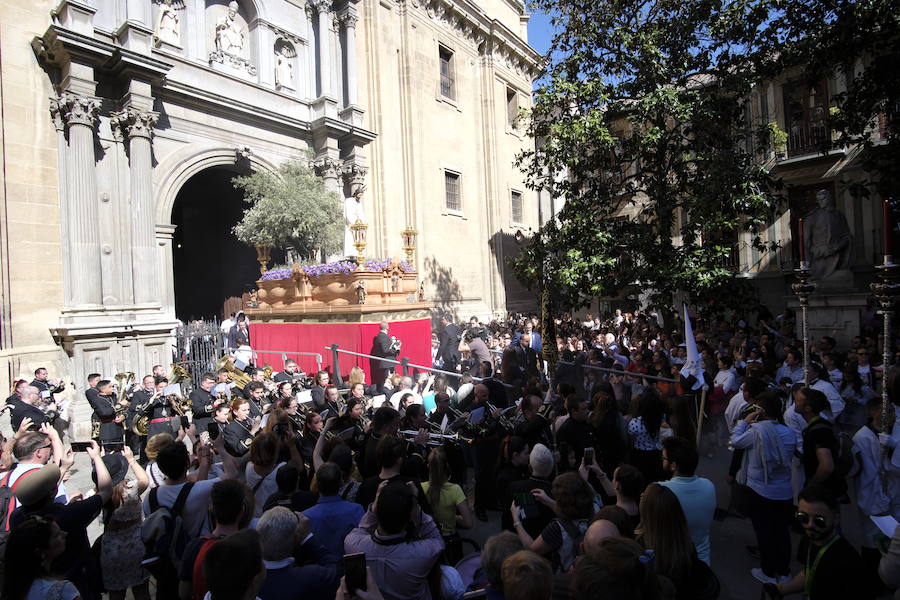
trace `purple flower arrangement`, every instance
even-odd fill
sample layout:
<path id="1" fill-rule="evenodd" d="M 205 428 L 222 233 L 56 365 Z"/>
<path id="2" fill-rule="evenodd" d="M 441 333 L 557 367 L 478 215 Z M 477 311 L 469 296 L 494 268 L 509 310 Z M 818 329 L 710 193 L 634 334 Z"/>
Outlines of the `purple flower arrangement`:
<path id="1" fill-rule="evenodd" d="M 330 263 L 311 265 L 301 265 L 300 269 L 309 277 L 317 277 L 330 274 L 349 274 L 357 271 L 357 264 L 352 261 L 339 261 Z M 268 270 L 260 279 L 266 281 L 273 280 L 290 279 L 294 275 L 291 267 L 285 267 Z M 364 264 L 364 270 L 371 272 L 384 272 L 394 263 L 391 258 L 381 260 L 367 259 Z M 415 269 L 405 260 L 399 263 L 399 269 L 405 273 L 411 273 Z"/>
<path id="2" fill-rule="evenodd" d="M 279 268 L 269 270 L 261 276 L 261 280 L 270 280 L 289 279 L 292 274 L 292 268 Z"/>
<path id="3" fill-rule="evenodd" d="M 310 277 L 317 277 L 328 274 L 348 274 L 354 272 L 357 267 L 356 263 L 349 261 L 340 261 L 336 262 L 314 265 L 304 265 L 300 267 L 306 275 Z"/>
<path id="4" fill-rule="evenodd" d="M 365 261 L 364 266 L 366 271 L 379 272 L 387 270 L 392 263 L 392 259 L 388 258 L 383 260 L 375 260 L 371 259 Z"/>

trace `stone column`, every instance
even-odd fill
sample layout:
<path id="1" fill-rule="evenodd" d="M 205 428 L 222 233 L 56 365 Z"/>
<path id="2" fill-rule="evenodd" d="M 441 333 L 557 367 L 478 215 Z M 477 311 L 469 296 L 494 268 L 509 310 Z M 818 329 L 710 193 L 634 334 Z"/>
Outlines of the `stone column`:
<path id="1" fill-rule="evenodd" d="M 131 222 L 130 233 L 134 299 L 134 304 L 156 304 L 160 302 L 157 283 L 152 275 L 156 261 L 156 238 L 152 188 L 152 156 L 151 145 L 152 129 L 159 115 L 151 111 L 141 111 L 130 107 L 112 115 L 111 120 L 114 130 L 118 130 L 122 140 L 127 137 L 129 146 L 130 180 L 130 194 L 131 198 L 130 213 Z"/>
<path id="2" fill-rule="evenodd" d="M 357 12 L 351 8 L 341 16 L 346 32 L 346 53 L 347 57 L 346 64 L 347 96 L 345 104 L 351 106 L 357 104 L 357 67 L 355 31 L 356 25 L 359 19 Z"/>
<path id="3" fill-rule="evenodd" d="M 67 207 L 69 243 L 69 254 L 71 285 L 71 308 L 96 307 L 102 306 L 101 266 L 99 232 L 97 186 L 96 180 L 94 143 L 95 127 L 101 103 L 99 99 L 66 93 L 56 101 L 68 128 L 69 138 L 66 156 L 67 180 Z"/>
<path id="4" fill-rule="evenodd" d="M 318 68 L 320 76 L 320 96 L 334 96 L 334 91 L 332 88 L 332 75 L 333 65 L 329 64 L 332 60 L 331 33 L 331 27 L 332 21 L 330 13 L 331 0 L 311 0 L 311 2 L 316 9 L 318 14 L 318 35 L 317 39 L 319 60 Z"/>
<path id="5" fill-rule="evenodd" d="M 324 180 L 326 190 L 341 194 L 341 185 L 342 165 L 339 161 L 330 157 L 326 157 L 315 162 L 315 166 L 318 173 Z"/>
<path id="6" fill-rule="evenodd" d="M 57 133 L 58 177 L 60 211 L 59 218 L 62 248 L 66 250 L 69 246 L 69 236 L 68 227 L 69 223 L 68 212 L 69 205 L 66 193 L 68 188 L 67 183 L 67 171 L 66 166 L 67 144 L 65 132 L 66 126 L 65 114 L 66 110 L 64 100 L 59 97 L 51 97 L 50 102 L 50 108 L 51 118 Z M 70 257 L 67 251 L 62 252 L 64 307 L 72 306 L 72 280 L 70 264 Z"/>

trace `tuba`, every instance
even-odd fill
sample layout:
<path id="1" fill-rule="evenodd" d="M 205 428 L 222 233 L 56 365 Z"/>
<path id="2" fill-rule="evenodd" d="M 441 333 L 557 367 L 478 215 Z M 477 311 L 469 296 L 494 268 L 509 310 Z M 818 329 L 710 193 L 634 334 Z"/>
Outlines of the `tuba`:
<path id="1" fill-rule="evenodd" d="M 189 413 L 192 414 L 192 403 L 190 399 L 177 394 L 171 394 L 166 397 L 173 411 L 180 416 L 187 416 Z"/>
<path id="2" fill-rule="evenodd" d="M 216 363 L 214 371 L 218 371 L 220 369 L 224 369 L 228 371 L 228 378 L 230 382 L 235 384 L 242 389 L 251 381 L 250 376 L 234 366 L 233 360 L 230 356 L 225 355 Z"/>

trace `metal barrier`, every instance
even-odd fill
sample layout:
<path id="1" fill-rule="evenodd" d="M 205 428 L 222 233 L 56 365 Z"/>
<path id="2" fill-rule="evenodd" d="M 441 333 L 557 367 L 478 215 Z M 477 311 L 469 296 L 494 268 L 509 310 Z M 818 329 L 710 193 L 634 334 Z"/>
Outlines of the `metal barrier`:
<path id="1" fill-rule="evenodd" d="M 674 383 L 679 383 L 681 380 L 675 379 L 648 375 L 640 373 L 628 372 L 622 370 L 577 363 L 566 361 L 557 361 L 557 364 L 567 365 L 594 370 L 626 376 L 635 377 L 644 379 Z"/>
<path id="2" fill-rule="evenodd" d="M 271 354 L 280 355 L 282 362 L 287 361 L 288 355 L 297 356 L 312 356 L 316 358 L 317 371 L 322 371 L 322 354 L 314 352 L 288 351 L 262 350 L 251 349 L 250 351 L 254 356 L 254 364 L 258 364 L 257 355 L 262 354 Z M 240 350 L 239 348 L 228 348 L 228 352 L 234 352 Z"/>

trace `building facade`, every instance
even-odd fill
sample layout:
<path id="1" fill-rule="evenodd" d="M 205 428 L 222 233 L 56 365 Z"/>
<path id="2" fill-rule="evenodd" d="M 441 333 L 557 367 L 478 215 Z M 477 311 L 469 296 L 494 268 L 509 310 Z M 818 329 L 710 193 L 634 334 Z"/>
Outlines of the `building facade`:
<path id="1" fill-rule="evenodd" d="M 87 373 L 148 372 L 152 365 L 172 362 L 172 333 L 179 319 L 218 316 L 226 296 L 239 296 L 256 277 L 255 252 L 238 244 L 229 231 L 244 209 L 230 179 L 262 169 L 273 170 L 285 160 L 310 158 L 330 189 L 346 197 L 362 186 L 369 231 L 368 257 L 401 256 L 401 229 L 411 226 L 419 232 L 415 261 L 428 293 L 442 309 L 484 315 L 531 304 L 529 297 L 511 283 L 503 265 L 515 229 L 535 226 L 538 204 L 513 165 L 514 155 L 530 143 L 513 117 L 528 105 L 539 58 L 526 42 L 527 17 L 520 0 L 496 0 L 478 4 L 464 0 L 126 0 L 13 0 L 0 6 L 0 106 L 2 110 L 2 313 L 0 317 L 0 386 L 42 365 L 82 388 Z"/>

